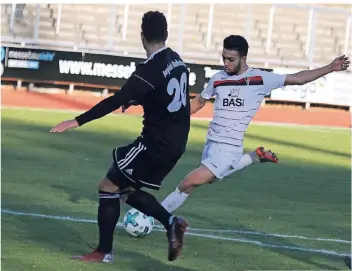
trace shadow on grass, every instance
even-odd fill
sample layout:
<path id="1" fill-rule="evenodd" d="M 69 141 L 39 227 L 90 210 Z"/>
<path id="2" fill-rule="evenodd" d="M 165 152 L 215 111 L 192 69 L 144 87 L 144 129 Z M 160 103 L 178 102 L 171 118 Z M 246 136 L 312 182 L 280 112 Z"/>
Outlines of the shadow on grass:
<path id="1" fill-rule="evenodd" d="M 16 225 L 16 229 L 9 229 L 6 235 L 10 235 L 14 242 L 25 243 L 28 247 L 32 246 L 36 248 L 32 255 L 28 250 L 26 255 L 30 258 L 40 257 L 40 261 L 51 262 L 54 255 L 55 262 L 53 262 L 58 270 L 65 270 L 60 268 L 61 263 L 66 265 L 66 261 L 72 261 L 69 265 L 78 267 L 85 264 L 78 261 L 71 260 L 70 257 L 74 255 L 78 255 L 87 253 L 91 251 L 88 245 L 96 245 L 96 241 L 92 244 L 92 238 L 97 236 L 97 225 L 79 224 L 80 227 L 72 225 L 71 222 L 41 218 L 35 218 L 23 216 L 10 217 L 7 213 L 2 217 L 6 232 L 10 224 Z M 115 234 L 116 241 L 114 245 L 115 255 L 115 260 L 113 264 L 118 268 L 120 263 L 125 271 L 127 265 L 134 270 L 142 271 L 149 270 L 168 270 L 191 271 L 194 269 L 180 267 L 166 264 L 147 255 L 148 254 L 138 253 L 141 249 L 135 251 L 131 251 L 131 247 L 124 249 L 123 244 L 130 243 L 130 237 L 126 236 L 120 228 Z M 11 251 L 7 251 L 5 246 L 2 251 L 3 256 L 2 261 L 6 261 L 10 258 Z M 33 268 L 33 263 L 23 261 L 21 267 L 27 270 Z M 62 263 L 60 259 L 56 260 L 58 253 L 66 259 Z M 165 244 L 165 259 L 167 256 L 167 240 L 162 240 Z M 12 263 L 8 262 L 9 266 L 18 265 L 19 263 Z M 39 250 L 43 250 L 39 256 L 37 248 L 39 244 Z M 38 269 L 42 263 L 36 263 Z M 44 207 L 41 212 L 46 213 Z M 93 234 L 93 226 L 95 231 Z"/>

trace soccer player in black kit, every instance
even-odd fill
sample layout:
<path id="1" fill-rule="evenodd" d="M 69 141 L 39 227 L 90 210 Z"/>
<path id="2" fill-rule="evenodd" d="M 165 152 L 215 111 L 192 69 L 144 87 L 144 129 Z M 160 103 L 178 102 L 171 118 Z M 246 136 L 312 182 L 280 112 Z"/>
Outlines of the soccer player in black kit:
<path id="1" fill-rule="evenodd" d="M 88 111 L 71 120 L 64 121 L 51 129 L 51 133 L 57 133 L 81 126 L 91 121 L 102 117 L 121 107 L 125 110 L 129 105 L 136 104 L 142 105 L 144 110 L 143 130 L 140 136 L 129 145 L 112 149 L 112 164 L 105 177 L 99 182 L 99 204 L 98 211 L 99 245 L 93 252 L 85 255 L 73 257 L 75 259 L 88 262 L 112 262 L 112 254 L 113 234 L 120 215 L 120 199 L 148 216 L 154 217 L 162 223 L 167 231 L 167 236 L 169 244 L 168 260 L 173 261 L 180 255 L 183 244 L 183 236 L 188 224 L 184 219 L 172 215 L 164 209 L 154 196 L 140 189 L 144 187 L 158 191 L 164 178 L 173 168 L 185 151 L 190 127 L 189 83 L 188 85 L 189 72 L 179 55 L 169 48 L 164 47 L 168 35 L 166 18 L 162 13 L 149 11 L 143 15 L 141 27 L 141 39 L 148 58 L 138 66 L 122 88 L 113 95 L 103 100 Z"/>

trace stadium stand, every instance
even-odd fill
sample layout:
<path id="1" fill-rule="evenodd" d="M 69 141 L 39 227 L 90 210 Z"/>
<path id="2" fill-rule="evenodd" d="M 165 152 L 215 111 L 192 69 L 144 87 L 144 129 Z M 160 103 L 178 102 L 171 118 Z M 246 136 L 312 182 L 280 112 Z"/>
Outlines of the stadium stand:
<path id="1" fill-rule="evenodd" d="M 308 66 L 309 62 L 317 65 L 328 62 L 334 57 L 343 53 L 351 54 L 352 50 L 351 33 L 351 5 L 345 4 L 323 5 L 316 5 L 313 13 L 310 5 L 271 5 L 217 4 L 213 5 L 205 4 L 200 5 L 196 4 L 183 5 L 177 4 L 148 4 L 142 5 L 132 4 L 128 5 L 88 4 L 83 5 L 65 4 L 61 5 L 55 4 L 17 4 L 14 13 L 12 4 L 1 5 L 1 31 L 2 41 L 9 42 L 17 39 L 27 41 L 36 40 L 36 43 L 46 44 L 46 47 L 74 47 L 110 51 L 121 54 L 138 55 L 144 55 L 143 49 L 140 43 L 140 23 L 142 14 L 149 10 L 158 10 L 168 15 L 170 36 L 167 43 L 180 52 L 186 60 L 200 63 L 219 64 L 219 51 L 222 46 L 222 41 L 225 36 L 235 33 L 246 36 L 250 43 L 250 52 L 249 59 L 252 64 L 271 66 Z M 273 14 L 271 22 L 269 16 Z M 39 26 L 37 32 L 35 25 Z M 210 26 L 212 31 L 208 32 Z"/>

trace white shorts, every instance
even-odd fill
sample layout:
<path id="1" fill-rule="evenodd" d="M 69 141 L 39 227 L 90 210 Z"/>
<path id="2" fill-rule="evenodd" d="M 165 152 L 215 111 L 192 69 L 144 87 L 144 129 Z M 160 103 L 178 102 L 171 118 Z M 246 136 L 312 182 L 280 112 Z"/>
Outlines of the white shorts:
<path id="1" fill-rule="evenodd" d="M 243 146 L 237 146 L 225 143 L 213 141 L 208 139 L 204 147 L 201 162 L 201 164 L 207 167 L 217 178 L 221 179 L 224 177 L 225 173 L 234 168 L 241 158 L 243 154 Z"/>

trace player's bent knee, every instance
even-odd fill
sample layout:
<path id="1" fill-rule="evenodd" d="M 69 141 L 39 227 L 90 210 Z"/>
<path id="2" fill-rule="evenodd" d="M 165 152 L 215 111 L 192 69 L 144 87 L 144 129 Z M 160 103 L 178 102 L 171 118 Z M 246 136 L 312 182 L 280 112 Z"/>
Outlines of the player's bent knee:
<path id="1" fill-rule="evenodd" d="M 110 193 L 117 193 L 119 191 L 119 187 L 117 186 L 108 179 L 107 178 L 103 178 L 99 183 L 98 187 L 99 191 L 102 191 Z"/>
<path id="2" fill-rule="evenodd" d="M 126 186 L 122 188 L 118 186 L 111 182 L 108 178 L 104 178 L 104 179 L 100 181 L 98 187 L 99 191 L 110 193 L 121 194 L 130 194 L 136 191 L 136 189 L 131 186 Z"/>
<path id="3" fill-rule="evenodd" d="M 202 165 L 195 171 L 197 171 L 197 175 L 196 178 L 200 181 L 197 181 L 201 184 L 209 183 L 213 181 L 216 177 L 212 171 L 210 169 L 203 165 Z"/>
<path id="4" fill-rule="evenodd" d="M 206 167 L 204 166 L 200 166 L 200 167 L 194 170 L 186 176 L 184 180 L 180 183 L 179 188 L 180 192 L 189 192 L 194 188 L 201 185 L 208 183 L 210 183 L 215 179 L 215 175 Z"/>

